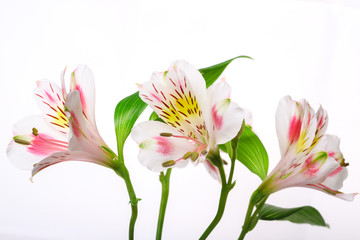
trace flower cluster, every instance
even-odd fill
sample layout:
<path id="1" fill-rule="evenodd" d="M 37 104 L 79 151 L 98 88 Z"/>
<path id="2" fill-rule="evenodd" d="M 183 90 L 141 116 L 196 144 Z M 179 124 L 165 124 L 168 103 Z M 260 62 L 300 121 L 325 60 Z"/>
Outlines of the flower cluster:
<path id="1" fill-rule="evenodd" d="M 265 203 L 270 194 L 289 187 L 303 187 L 315 189 L 345 200 L 352 201 L 356 193 L 346 194 L 339 191 L 348 174 L 347 169 L 348 164 L 340 150 L 340 141 L 338 137 L 326 133 L 328 122 L 328 114 L 321 106 L 316 113 L 306 100 L 294 101 L 288 95 L 280 101 L 276 114 L 276 127 L 282 159 L 266 178 L 268 162 L 266 151 L 259 139 L 249 126 L 249 113 L 230 100 L 231 88 L 223 77 L 213 84 L 214 79 L 207 83 L 205 70 L 200 71 L 186 61 L 179 60 L 172 63 L 166 71 L 153 73 L 149 81 L 138 85 L 140 91 L 122 100 L 118 105 L 115 116 L 116 129 L 120 129 L 117 133 L 119 155 L 117 156 L 107 145 L 98 132 L 95 120 L 95 91 L 93 74 L 87 66 L 80 65 L 70 75 L 70 91 L 66 90 L 64 78 L 66 68 L 61 74 L 61 87 L 48 80 L 38 81 L 34 93 L 35 100 L 43 114 L 26 117 L 15 124 L 13 132 L 14 136 L 7 149 L 8 158 L 17 167 L 24 169 L 32 169 L 32 176 L 52 165 L 67 161 L 82 161 L 95 163 L 113 170 L 124 179 L 129 195 L 132 212 L 129 230 L 129 239 L 134 239 L 134 227 L 137 216 L 137 204 L 139 200 L 136 196 L 125 164 L 122 146 L 129 133 L 139 146 L 138 159 L 142 165 L 155 172 L 159 172 L 162 185 L 162 196 L 158 222 L 157 239 L 161 239 L 161 235 L 169 189 L 169 179 L 172 168 L 183 167 L 190 162 L 196 165 L 202 162 L 210 175 L 219 181 L 222 186 L 217 214 L 200 239 L 206 239 L 221 219 L 229 193 L 235 186 L 233 179 L 235 163 L 239 160 L 254 173 L 265 179 L 255 191 L 251 198 L 241 234 L 239 239 L 243 239 L 247 233 L 252 230 L 264 214 Z M 134 126 L 135 121 L 142 112 L 147 104 L 154 111 L 152 121 L 145 121 Z M 231 60 L 206 69 L 211 76 L 219 77 Z M 227 178 L 224 168 L 225 162 L 220 155 L 229 154 L 230 164 Z M 306 221 L 307 216 L 301 216 L 302 221 Z M 265 171 L 259 173 L 259 168 Z M 313 218 L 309 223 L 314 224 Z"/>

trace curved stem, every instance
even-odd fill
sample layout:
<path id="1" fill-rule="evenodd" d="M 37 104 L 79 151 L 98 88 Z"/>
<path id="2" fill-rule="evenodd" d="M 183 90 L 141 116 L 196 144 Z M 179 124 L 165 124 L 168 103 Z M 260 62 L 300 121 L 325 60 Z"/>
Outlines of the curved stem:
<path id="1" fill-rule="evenodd" d="M 239 240 L 243 240 L 246 234 L 249 230 L 248 230 L 250 223 L 253 210 L 254 206 L 251 202 L 251 200 L 250 200 L 244 223 L 242 229 L 242 231 L 239 237 Z"/>
<path id="2" fill-rule="evenodd" d="M 255 190 L 250 199 L 248 209 L 245 218 L 241 233 L 238 239 L 243 240 L 244 239 L 246 234 L 250 231 L 256 226 L 258 219 L 258 214 L 265 203 L 268 197 L 268 195 L 264 195 L 259 189 Z M 253 209 L 255 205 L 257 209 L 256 209 L 253 214 Z"/>
<path id="3" fill-rule="evenodd" d="M 200 238 L 200 240 L 206 239 L 222 218 L 224 212 L 227 199 L 229 193 L 235 185 L 235 181 L 233 184 L 232 180 L 234 172 L 236 157 L 237 159 L 237 151 L 238 141 L 244 131 L 245 121 L 243 121 L 241 128 L 235 138 L 231 140 L 231 155 L 230 153 L 231 160 L 231 164 L 229 176 L 228 181 L 226 181 L 226 177 L 225 172 L 223 166 L 223 161 L 221 158 L 218 149 L 216 155 L 214 155 L 215 159 L 212 163 L 217 166 L 219 171 L 222 185 L 219 203 L 218 206 L 218 210 L 213 220 L 205 231 Z"/>
<path id="4" fill-rule="evenodd" d="M 213 220 L 205 231 L 199 239 L 201 240 L 206 239 L 219 222 L 223 215 L 227 199 L 229 193 L 232 188 L 232 185 L 231 187 L 226 183 L 226 179 L 224 170 L 222 164 L 221 164 L 219 168 L 220 176 L 222 181 L 222 185 L 220 198 L 217 212 Z"/>
<path id="5" fill-rule="evenodd" d="M 131 182 L 129 173 L 125 165 L 123 160 L 123 156 L 119 155 L 119 159 L 117 168 L 114 168 L 114 170 L 117 174 L 118 175 L 124 179 L 127 189 L 130 200 L 129 202 L 131 205 L 131 212 L 132 210 L 129 226 L 129 240 L 133 240 L 134 238 L 134 233 L 135 223 L 137 219 L 138 212 L 138 208 L 137 206 L 138 202 L 140 199 L 136 197 L 136 195 L 133 187 Z"/>
<path id="6" fill-rule="evenodd" d="M 169 186 L 170 180 L 171 168 L 168 168 L 165 176 L 163 172 L 160 173 L 159 179 L 162 185 L 162 189 L 161 202 L 159 211 L 158 222 L 157 227 L 156 240 L 161 240 L 162 236 L 163 223 L 164 221 L 165 213 L 167 205 L 168 198 L 169 192 Z"/>

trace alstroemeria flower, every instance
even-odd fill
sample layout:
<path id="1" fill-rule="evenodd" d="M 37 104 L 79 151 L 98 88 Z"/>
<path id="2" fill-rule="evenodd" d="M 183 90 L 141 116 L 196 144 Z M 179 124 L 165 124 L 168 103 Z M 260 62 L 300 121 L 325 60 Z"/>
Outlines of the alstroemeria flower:
<path id="1" fill-rule="evenodd" d="M 153 73 L 151 80 L 139 86 L 139 94 L 142 100 L 150 106 L 165 123 L 157 121 L 149 121 L 141 123 L 134 127 L 132 131 L 132 137 L 138 143 L 140 148 L 139 157 L 140 162 L 152 171 L 163 171 L 168 167 L 181 167 L 188 163 L 190 158 L 194 163 L 204 162 L 206 167 L 212 176 L 218 178 L 218 169 L 209 162 L 206 158 L 207 153 L 212 149 L 216 149 L 216 145 L 228 142 L 236 136 L 241 127 L 244 116 L 243 110 L 230 100 L 230 96 L 231 88 L 223 79 L 209 87 L 206 91 L 205 81 L 200 72 L 187 62 L 183 61 L 177 61 L 172 63 L 168 71 Z"/>
<path id="2" fill-rule="evenodd" d="M 286 96 L 280 102 L 276 114 L 276 128 L 282 157 L 279 163 L 263 182 L 259 189 L 268 194 L 290 187 L 306 187 L 316 189 L 346 200 L 351 201 L 356 194 L 345 194 L 339 191 L 348 173 L 346 167 L 348 165 L 345 161 L 339 147 L 340 139 L 336 136 L 325 134 L 328 122 L 328 117 L 327 113 L 321 106 L 316 114 L 305 99 L 299 102 L 293 101 L 290 96 Z"/>
<path id="3" fill-rule="evenodd" d="M 47 80 L 38 81 L 34 94 L 36 101 L 43 112 L 43 115 L 33 116 L 25 118 L 17 123 L 14 127 L 14 134 L 13 141 L 8 145 L 7 153 L 10 160 L 16 166 L 22 169 L 29 169 L 33 168 L 32 174 L 34 175 L 39 171 L 53 164 L 71 160 L 92 162 L 109 167 L 113 165 L 113 160 L 116 156 L 107 146 L 100 136 L 96 127 L 94 112 L 94 100 L 95 96 L 94 81 L 91 70 L 87 66 L 81 65 L 71 73 L 71 79 L 70 94 L 66 93 L 64 78 L 65 71 L 61 73 L 62 88 Z"/>

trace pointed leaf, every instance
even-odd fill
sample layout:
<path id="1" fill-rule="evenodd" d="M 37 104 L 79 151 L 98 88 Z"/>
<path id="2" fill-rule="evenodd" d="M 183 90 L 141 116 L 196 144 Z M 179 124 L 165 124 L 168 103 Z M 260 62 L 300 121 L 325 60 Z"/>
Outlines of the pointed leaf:
<path id="1" fill-rule="evenodd" d="M 274 221 L 272 220 L 289 221 L 295 223 L 301 224 L 305 223 L 318 226 L 329 227 L 329 226 L 325 221 L 321 215 L 318 210 L 313 207 L 309 206 L 305 206 L 296 208 L 282 208 L 267 204 L 265 204 L 259 213 L 259 217 L 261 220 Z"/>
<path id="2" fill-rule="evenodd" d="M 268 156 L 265 148 L 260 140 L 256 134 L 252 131 L 250 126 L 246 125 L 243 133 L 240 138 L 238 142 L 237 155 L 237 159 L 242 163 L 252 172 L 259 176 L 263 181 L 267 175 L 268 167 Z M 218 147 L 223 151 L 227 153 L 229 148 L 226 148 L 225 144 Z"/>
<path id="3" fill-rule="evenodd" d="M 118 150 L 118 154 L 122 156 L 123 148 L 125 142 L 128 136 L 129 135 L 134 124 L 138 118 L 144 110 L 146 108 L 147 104 L 142 101 L 139 96 L 139 92 L 137 92 L 121 100 L 116 107 L 114 117 L 117 142 Z"/>
<path id="4" fill-rule="evenodd" d="M 205 68 L 199 69 L 200 72 L 203 76 L 206 82 L 206 86 L 207 88 L 213 84 L 219 77 L 228 65 L 234 60 L 238 58 L 245 58 L 252 59 L 251 57 L 247 56 L 238 56 L 234 58 L 233 58 L 218 64 Z"/>
<path id="5" fill-rule="evenodd" d="M 153 111 L 150 116 L 149 119 L 150 120 L 155 120 L 159 119 L 159 118 L 155 111 Z"/>

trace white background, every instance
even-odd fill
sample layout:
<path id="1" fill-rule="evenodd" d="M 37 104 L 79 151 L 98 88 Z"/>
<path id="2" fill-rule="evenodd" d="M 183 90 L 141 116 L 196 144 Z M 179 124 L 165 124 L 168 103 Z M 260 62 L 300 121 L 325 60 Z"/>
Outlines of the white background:
<path id="1" fill-rule="evenodd" d="M 342 190 L 346 192 L 359 192 L 360 172 L 359 152 L 360 116 L 360 46 L 360 4 L 356 0 L 333 1 L 329 0 L 307 1 L 250 0 L 246 1 L 111 1 L 10 1 L 0 0 L 0 95 L 1 99 L 0 188 L 0 239 L 58 240 L 77 239 L 126 239 L 130 212 L 127 193 L 123 181 L 110 170 L 94 164 L 70 162 L 50 167 L 36 176 L 33 183 L 29 182 L 30 172 L 17 170 L 7 159 L 5 150 L 12 137 L 12 125 L 22 117 L 39 112 L 31 94 L 37 80 L 47 78 L 59 83 L 60 71 L 67 65 L 70 71 L 81 63 L 88 64 L 93 70 L 96 80 L 96 118 L 100 133 L 112 149 L 116 150 L 113 122 L 113 112 L 118 101 L 137 90 L 135 84 L 147 81 L 153 71 L 164 71 L 174 59 L 185 59 L 199 68 L 206 67 L 239 55 L 250 55 L 255 61 L 243 59 L 234 61 L 224 73 L 233 88 L 232 99 L 253 113 L 253 127 L 265 145 L 270 159 L 270 171 L 280 158 L 275 129 L 275 112 L 279 99 L 288 94 L 295 99 L 306 98 L 316 110 L 320 103 L 328 111 L 330 118 L 328 133 L 341 137 L 341 148 L 349 165 L 349 175 Z M 269 198 L 268 203 L 284 207 L 311 205 L 319 210 L 330 225 L 331 229 L 283 222 L 259 222 L 255 230 L 248 234 L 247 239 L 359 239 L 360 206 L 358 199 L 350 203 L 313 190 L 294 188 L 276 193 Z M 217 208 L 220 185 L 209 176 L 202 166 L 174 170 L 171 179 L 171 189 L 162 239 L 197 239 L 211 221 Z M 137 146 L 129 139 L 125 147 L 126 162 L 138 197 L 143 199 L 139 204 L 139 214 L 136 226 L 136 239 L 154 239 L 160 196 L 160 185 L 157 174 L 149 171 L 140 165 L 137 159 Z M 239 163 L 235 171 L 236 187 L 230 194 L 224 217 L 209 239 L 238 239 L 249 198 L 261 181 Z"/>

